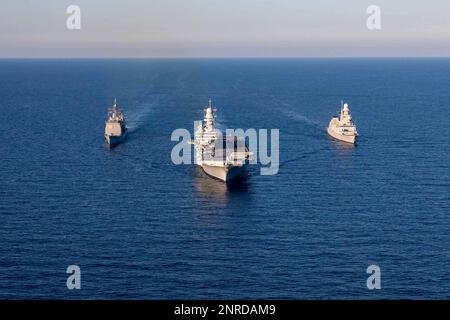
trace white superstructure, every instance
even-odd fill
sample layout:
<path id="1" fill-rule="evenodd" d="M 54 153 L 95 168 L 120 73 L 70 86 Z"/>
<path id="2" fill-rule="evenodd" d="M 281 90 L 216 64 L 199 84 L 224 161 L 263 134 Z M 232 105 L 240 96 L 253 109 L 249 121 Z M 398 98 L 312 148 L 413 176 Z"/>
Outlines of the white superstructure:
<path id="1" fill-rule="evenodd" d="M 211 104 L 211 100 L 209 100 L 209 105 L 206 107 L 204 119 L 197 127 L 195 131 L 195 137 L 193 143 L 195 147 L 195 157 L 197 165 L 201 166 L 207 174 L 223 181 L 228 181 L 241 175 L 242 174 L 251 154 L 245 146 L 244 142 L 237 137 L 229 136 L 223 137 L 220 132 L 214 128 L 215 120 L 214 110 Z"/>
<path id="2" fill-rule="evenodd" d="M 116 99 L 114 99 L 114 102 L 108 113 L 108 116 L 105 127 L 105 138 L 107 143 L 111 146 L 113 146 L 120 142 L 124 140 L 127 134 L 127 130 L 125 118 L 122 111 L 118 110 L 117 105 Z"/>
<path id="3" fill-rule="evenodd" d="M 332 118 L 330 122 L 327 130 L 329 135 L 334 138 L 341 141 L 354 144 L 358 135 L 355 125 L 350 114 L 349 108 L 347 103 L 343 103 L 339 112 L 338 116 Z"/>

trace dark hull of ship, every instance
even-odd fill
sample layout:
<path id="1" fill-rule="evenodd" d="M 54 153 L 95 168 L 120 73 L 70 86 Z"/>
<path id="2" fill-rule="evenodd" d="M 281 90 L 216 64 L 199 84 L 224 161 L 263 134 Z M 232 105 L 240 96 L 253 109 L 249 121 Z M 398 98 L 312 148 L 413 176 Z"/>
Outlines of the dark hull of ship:
<path id="1" fill-rule="evenodd" d="M 127 131 L 126 131 L 120 136 L 111 136 L 105 135 L 106 143 L 110 146 L 108 147 L 113 147 L 119 144 L 124 141 L 127 135 Z"/>

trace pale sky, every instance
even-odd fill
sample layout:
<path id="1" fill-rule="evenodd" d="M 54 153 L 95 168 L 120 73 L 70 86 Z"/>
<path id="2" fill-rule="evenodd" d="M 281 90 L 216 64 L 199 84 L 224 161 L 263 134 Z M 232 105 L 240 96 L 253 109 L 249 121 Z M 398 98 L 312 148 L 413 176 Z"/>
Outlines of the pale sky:
<path id="1" fill-rule="evenodd" d="M 409 1 L 404 0 L 187 0 L 8 0 L 0 2 L 0 57 L 409 57 L 450 56 L 450 0 Z M 73 3 L 81 8 L 81 30 L 70 31 L 66 27 L 66 8 Z M 381 30 L 369 31 L 366 26 L 367 15 L 366 10 L 369 5 L 378 5 L 381 9 Z"/>

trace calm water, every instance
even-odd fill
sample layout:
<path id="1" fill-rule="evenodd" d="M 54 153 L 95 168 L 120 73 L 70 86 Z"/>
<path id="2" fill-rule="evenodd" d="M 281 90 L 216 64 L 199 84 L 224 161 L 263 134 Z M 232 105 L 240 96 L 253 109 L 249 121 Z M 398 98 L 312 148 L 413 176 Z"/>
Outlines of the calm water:
<path id="1" fill-rule="evenodd" d="M 287 298 L 291 299 L 328 298 L 450 298 L 450 60 L 71 60 L 0 60 L 0 298 L 127 298 Z M 175 128 L 192 129 L 194 120 L 202 119 L 202 109 L 209 97 L 213 98 L 221 125 L 231 128 L 280 128 L 280 170 L 276 176 L 261 176 L 257 167 L 251 167 L 247 180 L 229 187 L 206 176 L 193 166 L 176 166 L 171 163 L 170 152 L 175 143 L 169 138 Z M 331 116 L 339 109 L 341 99 L 348 101 L 361 136 L 357 148 L 347 147 L 329 139 L 325 129 Z M 106 110 L 116 96 L 129 118 L 130 133 L 128 140 L 113 150 L 105 149 L 103 133 Z M 66 287 L 66 267 L 72 264 L 80 265 L 82 274 L 82 290 L 69 291 Z M 382 290 L 368 291 L 366 268 L 372 264 L 380 265 Z"/>

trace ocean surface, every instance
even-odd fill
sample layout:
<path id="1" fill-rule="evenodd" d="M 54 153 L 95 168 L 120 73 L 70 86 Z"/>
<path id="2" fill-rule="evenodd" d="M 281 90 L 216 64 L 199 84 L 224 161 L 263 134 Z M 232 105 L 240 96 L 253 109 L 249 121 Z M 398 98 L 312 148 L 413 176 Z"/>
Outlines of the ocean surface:
<path id="1" fill-rule="evenodd" d="M 399 299 L 425 299 L 450 298 L 450 59 L 250 59 L 196 60 L 0 60 L 0 299 Z M 225 128 L 280 129 L 280 167 L 277 175 L 261 176 L 259 166 L 250 166 L 247 178 L 230 185 L 212 179 L 193 165 L 174 165 L 171 160 L 171 132 L 179 127 L 193 131 L 193 121 L 201 119 L 209 97 L 217 109 L 217 121 Z M 347 101 L 361 136 L 355 148 L 332 140 L 326 134 L 327 123 L 340 107 L 341 100 Z M 130 131 L 127 141 L 110 151 L 104 144 L 104 128 L 107 110 L 115 96 L 125 111 Z M 77 264 L 81 269 L 81 290 L 67 290 L 66 267 Z M 366 268 L 374 264 L 381 268 L 381 290 L 368 290 Z"/>

